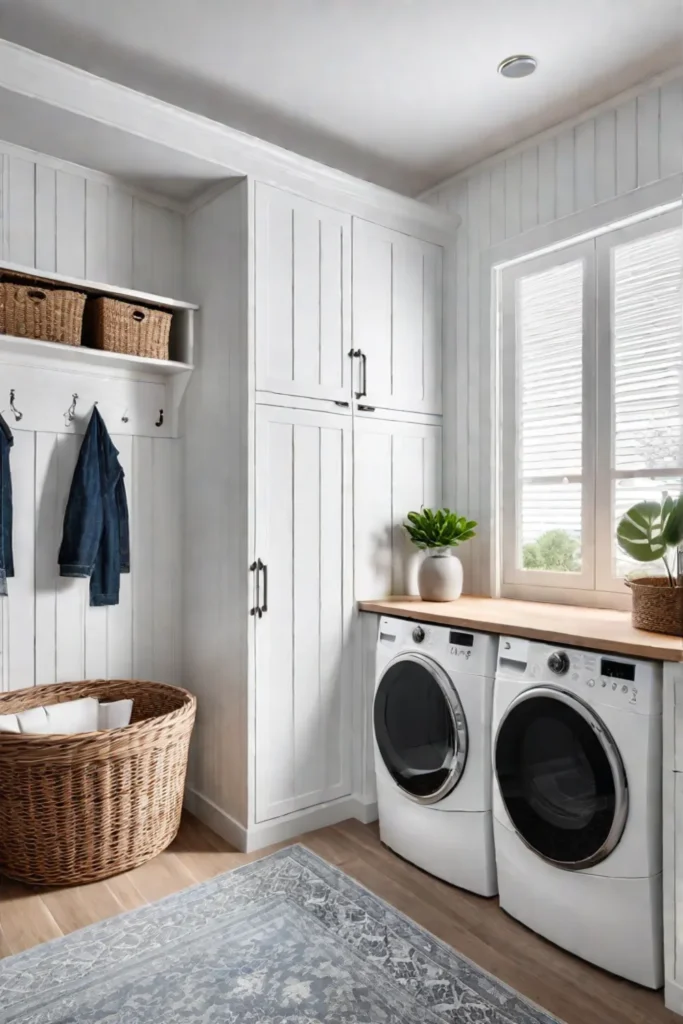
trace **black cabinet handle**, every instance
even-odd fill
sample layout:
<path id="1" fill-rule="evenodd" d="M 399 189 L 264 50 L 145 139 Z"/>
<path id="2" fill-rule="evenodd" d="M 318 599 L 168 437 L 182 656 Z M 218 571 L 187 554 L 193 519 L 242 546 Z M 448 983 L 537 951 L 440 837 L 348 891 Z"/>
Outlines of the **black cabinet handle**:
<path id="1" fill-rule="evenodd" d="M 371 406 L 363 404 L 359 404 L 357 407 L 358 411 L 368 412 L 372 412 L 376 411 L 376 407 Z"/>
<path id="2" fill-rule="evenodd" d="M 263 613 L 268 611 L 268 568 L 266 564 L 262 562 L 260 558 L 258 560 L 258 568 L 263 571 L 263 603 L 260 608 L 259 616 L 260 618 Z"/>
<path id="3" fill-rule="evenodd" d="M 260 614 L 260 575 L 259 571 L 260 563 L 260 558 L 258 562 L 254 562 L 250 565 L 249 570 L 256 573 L 255 579 L 256 581 L 256 601 L 255 606 L 250 609 L 250 615 Z"/>
<path id="4" fill-rule="evenodd" d="M 334 404 L 337 406 L 341 407 L 348 408 L 350 404 L 348 401 L 335 400 Z"/>
<path id="5" fill-rule="evenodd" d="M 367 358 L 366 354 L 359 350 L 361 362 L 361 390 L 356 393 L 356 398 L 359 399 L 367 395 Z"/>

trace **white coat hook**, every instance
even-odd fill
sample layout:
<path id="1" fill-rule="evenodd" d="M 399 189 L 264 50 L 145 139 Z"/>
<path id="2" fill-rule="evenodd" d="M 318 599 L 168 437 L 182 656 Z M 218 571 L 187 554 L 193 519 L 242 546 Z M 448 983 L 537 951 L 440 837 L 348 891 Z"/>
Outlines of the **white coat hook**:
<path id="1" fill-rule="evenodd" d="M 16 408 L 15 403 L 15 390 L 11 388 L 10 393 L 9 400 L 10 409 L 14 416 L 16 422 L 20 422 L 23 417 L 23 413 Z"/>
<path id="2" fill-rule="evenodd" d="M 73 393 L 72 398 L 72 402 L 70 406 L 67 410 L 64 415 L 65 423 L 68 426 L 75 420 L 76 406 L 79 397 L 77 393 Z"/>

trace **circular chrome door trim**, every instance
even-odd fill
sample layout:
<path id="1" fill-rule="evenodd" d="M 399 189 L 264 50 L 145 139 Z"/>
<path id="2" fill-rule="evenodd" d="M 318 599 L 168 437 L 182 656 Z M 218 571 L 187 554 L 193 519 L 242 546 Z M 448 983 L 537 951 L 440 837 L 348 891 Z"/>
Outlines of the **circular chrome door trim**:
<path id="1" fill-rule="evenodd" d="M 418 652 L 403 652 L 391 660 L 385 667 L 376 684 L 375 695 L 373 702 L 373 730 L 375 742 L 383 762 L 396 786 L 405 797 L 424 805 L 434 804 L 442 800 L 454 789 L 462 775 L 466 764 L 468 749 L 468 738 L 466 718 L 457 692 L 450 678 L 437 662 Z M 455 740 L 455 756 L 450 770 L 445 780 L 435 792 L 426 796 L 412 794 L 397 782 L 385 760 L 377 739 L 374 723 L 374 711 L 378 692 L 383 680 L 390 669 L 398 664 L 407 661 L 412 661 L 428 671 L 439 687 L 445 699 L 453 727 Z"/>
<path id="2" fill-rule="evenodd" d="M 623 834 L 628 815 L 628 784 L 622 758 L 616 743 L 608 729 L 591 706 L 578 697 L 565 690 L 547 685 L 541 685 L 524 690 L 507 707 L 498 725 L 493 751 L 493 765 L 501 797 L 507 810 L 497 770 L 497 752 L 500 733 L 511 712 L 525 702 L 541 696 L 556 700 L 571 708 L 591 727 L 609 763 L 615 790 L 615 806 L 611 828 L 602 845 L 590 856 L 575 862 L 559 861 L 540 852 L 519 832 L 511 818 L 511 823 L 517 835 L 535 855 L 556 866 L 568 870 L 579 870 L 594 866 L 608 857 L 618 844 Z"/>

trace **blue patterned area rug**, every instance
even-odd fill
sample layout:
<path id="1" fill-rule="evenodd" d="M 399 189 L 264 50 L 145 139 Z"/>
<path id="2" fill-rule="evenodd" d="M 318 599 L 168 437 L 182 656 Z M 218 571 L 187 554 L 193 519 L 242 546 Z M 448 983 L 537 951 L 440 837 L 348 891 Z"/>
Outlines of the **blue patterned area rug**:
<path id="1" fill-rule="evenodd" d="M 342 873 L 302 847 L 296 845 L 167 898 L 0 961 L 0 1023 L 21 1024 L 440 1024 L 558 1024 L 552 1017 L 461 956 Z"/>

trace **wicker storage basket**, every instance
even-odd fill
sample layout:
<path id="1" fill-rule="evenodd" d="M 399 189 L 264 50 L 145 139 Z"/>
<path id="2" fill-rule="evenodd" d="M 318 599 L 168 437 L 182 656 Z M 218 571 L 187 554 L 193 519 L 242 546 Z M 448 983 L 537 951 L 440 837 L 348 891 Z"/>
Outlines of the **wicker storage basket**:
<path id="1" fill-rule="evenodd" d="M 135 305 L 109 297 L 99 297 L 89 302 L 88 319 L 88 343 L 98 349 L 125 354 L 165 360 L 169 359 L 169 339 L 172 314 L 161 310 Z"/>
<path id="2" fill-rule="evenodd" d="M 653 577 L 646 577 L 625 581 L 632 592 L 632 622 L 635 627 L 653 632 L 664 633 L 676 636 L 683 636 L 683 587 L 671 587 L 667 578 Z"/>
<path id="3" fill-rule="evenodd" d="M 96 881 L 129 870 L 160 853 L 173 840 L 179 827 L 190 737 L 196 712 L 196 699 L 183 689 L 159 683 L 130 680 L 96 680 L 35 687 L 0 695 L 0 714 L 14 713 L 34 707 L 93 695 L 105 700 L 134 699 L 132 724 L 122 729 L 74 735 L 33 736 L 0 732 L 0 873 L 17 880 L 36 885 L 69 885 Z"/>
<path id="4" fill-rule="evenodd" d="M 0 333 L 76 346 L 80 345 L 86 294 L 73 290 L 53 288 L 42 282 L 15 278 L 0 280 Z"/>

